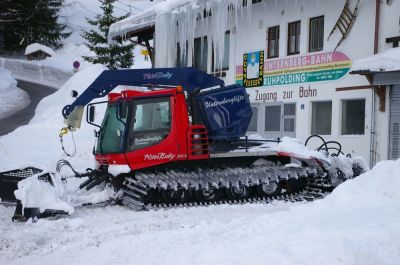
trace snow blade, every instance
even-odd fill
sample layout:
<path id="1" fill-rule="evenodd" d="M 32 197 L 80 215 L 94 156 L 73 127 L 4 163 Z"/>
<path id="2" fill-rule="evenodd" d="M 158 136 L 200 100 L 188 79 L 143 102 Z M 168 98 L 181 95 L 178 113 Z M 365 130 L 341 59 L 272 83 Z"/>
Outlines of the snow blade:
<path id="1" fill-rule="evenodd" d="M 12 219 L 13 222 L 26 222 L 29 218 L 36 219 L 42 218 L 55 217 L 64 215 L 68 215 L 68 213 L 64 211 L 60 210 L 56 210 L 48 209 L 41 213 L 39 208 L 23 208 L 22 204 L 18 199 L 17 201 L 17 205 L 13 216 Z"/>
<path id="2" fill-rule="evenodd" d="M 17 183 L 22 180 L 26 178 L 39 173 L 43 171 L 42 170 L 34 167 L 27 167 L 23 169 L 19 169 L 3 172 L 0 173 L 0 200 L 3 202 L 11 202 L 15 203 L 17 201 L 15 197 L 14 192 L 17 188 Z"/>

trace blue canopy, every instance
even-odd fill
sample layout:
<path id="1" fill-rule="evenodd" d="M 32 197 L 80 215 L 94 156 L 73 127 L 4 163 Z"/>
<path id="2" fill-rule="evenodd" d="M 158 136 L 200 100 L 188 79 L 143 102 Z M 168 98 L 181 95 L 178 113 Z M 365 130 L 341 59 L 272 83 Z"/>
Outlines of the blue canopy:
<path id="1" fill-rule="evenodd" d="M 93 99 L 102 97 L 106 95 L 119 85 L 152 87 L 173 86 L 182 86 L 184 90 L 190 93 L 195 89 L 201 89 L 218 86 L 223 87 L 225 81 L 191 67 L 185 67 L 183 68 L 164 68 L 142 69 L 110 70 L 103 71 L 83 93 L 70 105 L 64 106 L 62 113 L 66 119 L 76 106 L 85 106 L 93 100 Z"/>

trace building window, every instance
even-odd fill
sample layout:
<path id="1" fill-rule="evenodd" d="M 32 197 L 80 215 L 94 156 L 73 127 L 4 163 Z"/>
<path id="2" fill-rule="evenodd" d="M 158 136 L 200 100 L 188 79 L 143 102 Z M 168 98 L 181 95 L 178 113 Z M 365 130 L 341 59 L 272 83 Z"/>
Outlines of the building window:
<path id="1" fill-rule="evenodd" d="M 258 112 L 258 108 L 255 106 L 253 106 L 251 107 L 253 114 L 250 121 L 248 128 L 248 131 L 252 132 L 256 132 L 257 130 L 257 124 Z"/>
<path id="2" fill-rule="evenodd" d="M 314 52 L 323 50 L 324 32 L 324 16 L 320 16 L 320 17 L 311 18 L 310 20 L 309 35 L 309 50 L 310 52 Z"/>
<path id="3" fill-rule="evenodd" d="M 177 43 L 177 49 L 176 66 L 179 67 L 186 67 L 188 64 L 187 51 L 188 53 L 188 42 L 186 42 L 186 50 L 184 51 L 182 51 L 180 43 Z"/>
<path id="4" fill-rule="evenodd" d="M 193 67 L 194 67 L 202 71 L 207 72 L 207 63 L 208 45 L 207 38 L 206 36 L 201 38 L 202 37 L 196 38 L 194 40 L 194 46 L 193 63 Z"/>
<path id="5" fill-rule="evenodd" d="M 251 0 L 252 4 L 259 3 L 263 1 L 264 0 Z M 247 6 L 247 4 L 248 0 L 242 0 L 242 6 Z"/>
<path id="6" fill-rule="evenodd" d="M 214 50 L 213 48 L 212 57 L 212 66 L 213 72 L 220 72 L 229 70 L 229 58 L 230 38 L 230 33 L 228 30 L 225 34 L 224 41 L 224 47 L 222 57 L 222 61 L 219 54 L 217 52 L 217 56 L 215 58 L 214 55 Z"/>
<path id="7" fill-rule="evenodd" d="M 296 103 L 291 103 L 289 104 L 284 104 L 283 123 L 283 129 L 284 133 L 293 132 L 294 134 L 295 130 L 295 126 L 296 108 Z"/>
<path id="8" fill-rule="evenodd" d="M 273 105 L 271 106 L 266 106 L 265 109 L 265 131 L 270 132 L 280 132 L 281 130 L 281 106 L 279 105 Z"/>
<path id="9" fill-rule="evenodd" d="M 326 135 L 330 135 L 331 133 L 332 111 L 332 101 L 327 101 L 325 102 L 312 102 L 312 119 L 311 134 Z"/>
<path id="10" fill-rule="evenodd" d="M 287 50 L 288 55 L 291 55 L 298 54 L 300 51 L 299 47 L 300 43 L 300 29 L 301 23 L 300 21 L 296 21 L 288 24 L 288 52 Z"/>
<path id="11" fill-rule="evenodd" d="M 355 100 L 342 100 L 342 126 L 341 131 L 342 135 L 363 135 L 365 127 L 365 99 L 359 99 Z"/>
<path id="12" fill-rule="evenodd" d="M 279 26 L 274 26 L 276 27 L 270 27 L 268 30 L 268 41 L 267 39 L 268 45 L 268 51 L 267 56 L 268 58 L 272 58 L 279 57 Z"/>

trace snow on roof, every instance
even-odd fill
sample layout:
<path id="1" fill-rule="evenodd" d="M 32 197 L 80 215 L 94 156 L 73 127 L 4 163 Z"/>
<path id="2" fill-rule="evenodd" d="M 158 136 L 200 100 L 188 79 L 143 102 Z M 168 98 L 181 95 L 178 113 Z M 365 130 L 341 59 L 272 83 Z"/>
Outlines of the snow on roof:
<path id="1" fill-rule="evenodd" d="M 42 51 L 52 56 L 54 55 L 54 51 L 49 47 L 38 43 L 35 43 L 31 44 L 26 47 L 25 54 L 26 55 L 39 51 Z"/>
<path id="2" fill-rule="evenodd" d="M 357 60 L 353 64 L 351 71 L 355 72 L 358 71 L 383 72 L 381 71 L 400 71 L 400 47 L 392 48 L 379 53 L 372 56 Z"/>
<path id="3" fill-rule="evenodd" d="M 140 13 L 126 18 L 111 25 L 109 32 L 109 40 L 115 37 L 124 35 L 129 32 L 144 28 L 149 27 L 154 25 L 156 16 L 163 13 L 169 12 L 174 9 L 178 8 L 187 4 L 191 2 L 196 4 L 197 0 L 166 0 L 151 7 Z"/>

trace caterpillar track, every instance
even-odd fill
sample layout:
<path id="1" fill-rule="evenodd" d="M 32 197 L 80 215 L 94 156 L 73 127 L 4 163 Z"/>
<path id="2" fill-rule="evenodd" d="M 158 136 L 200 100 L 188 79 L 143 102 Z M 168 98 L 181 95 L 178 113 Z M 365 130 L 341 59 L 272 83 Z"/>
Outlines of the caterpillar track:
<path id="1" fill-rule="evenodd" d="M 164 172 L 142 172 L 135 175 L 126 177 L 123 188 L 123 204 L 134 210 L 139 210 L 215 204 L 237 204 L 250 202 L 263 203 L 269 203 L 277 200 L 294 202 L 301 201 L 311 201 L 323 197 L 333 189 L 329 181 L 329 175 L 320 167 L 311 167 L 303 168 L 279 166 L 252 166 L 244 168 L 199 169 L 195 171 L 187 171 L 183 170 L 177 171 L 172 170 Z"/>

